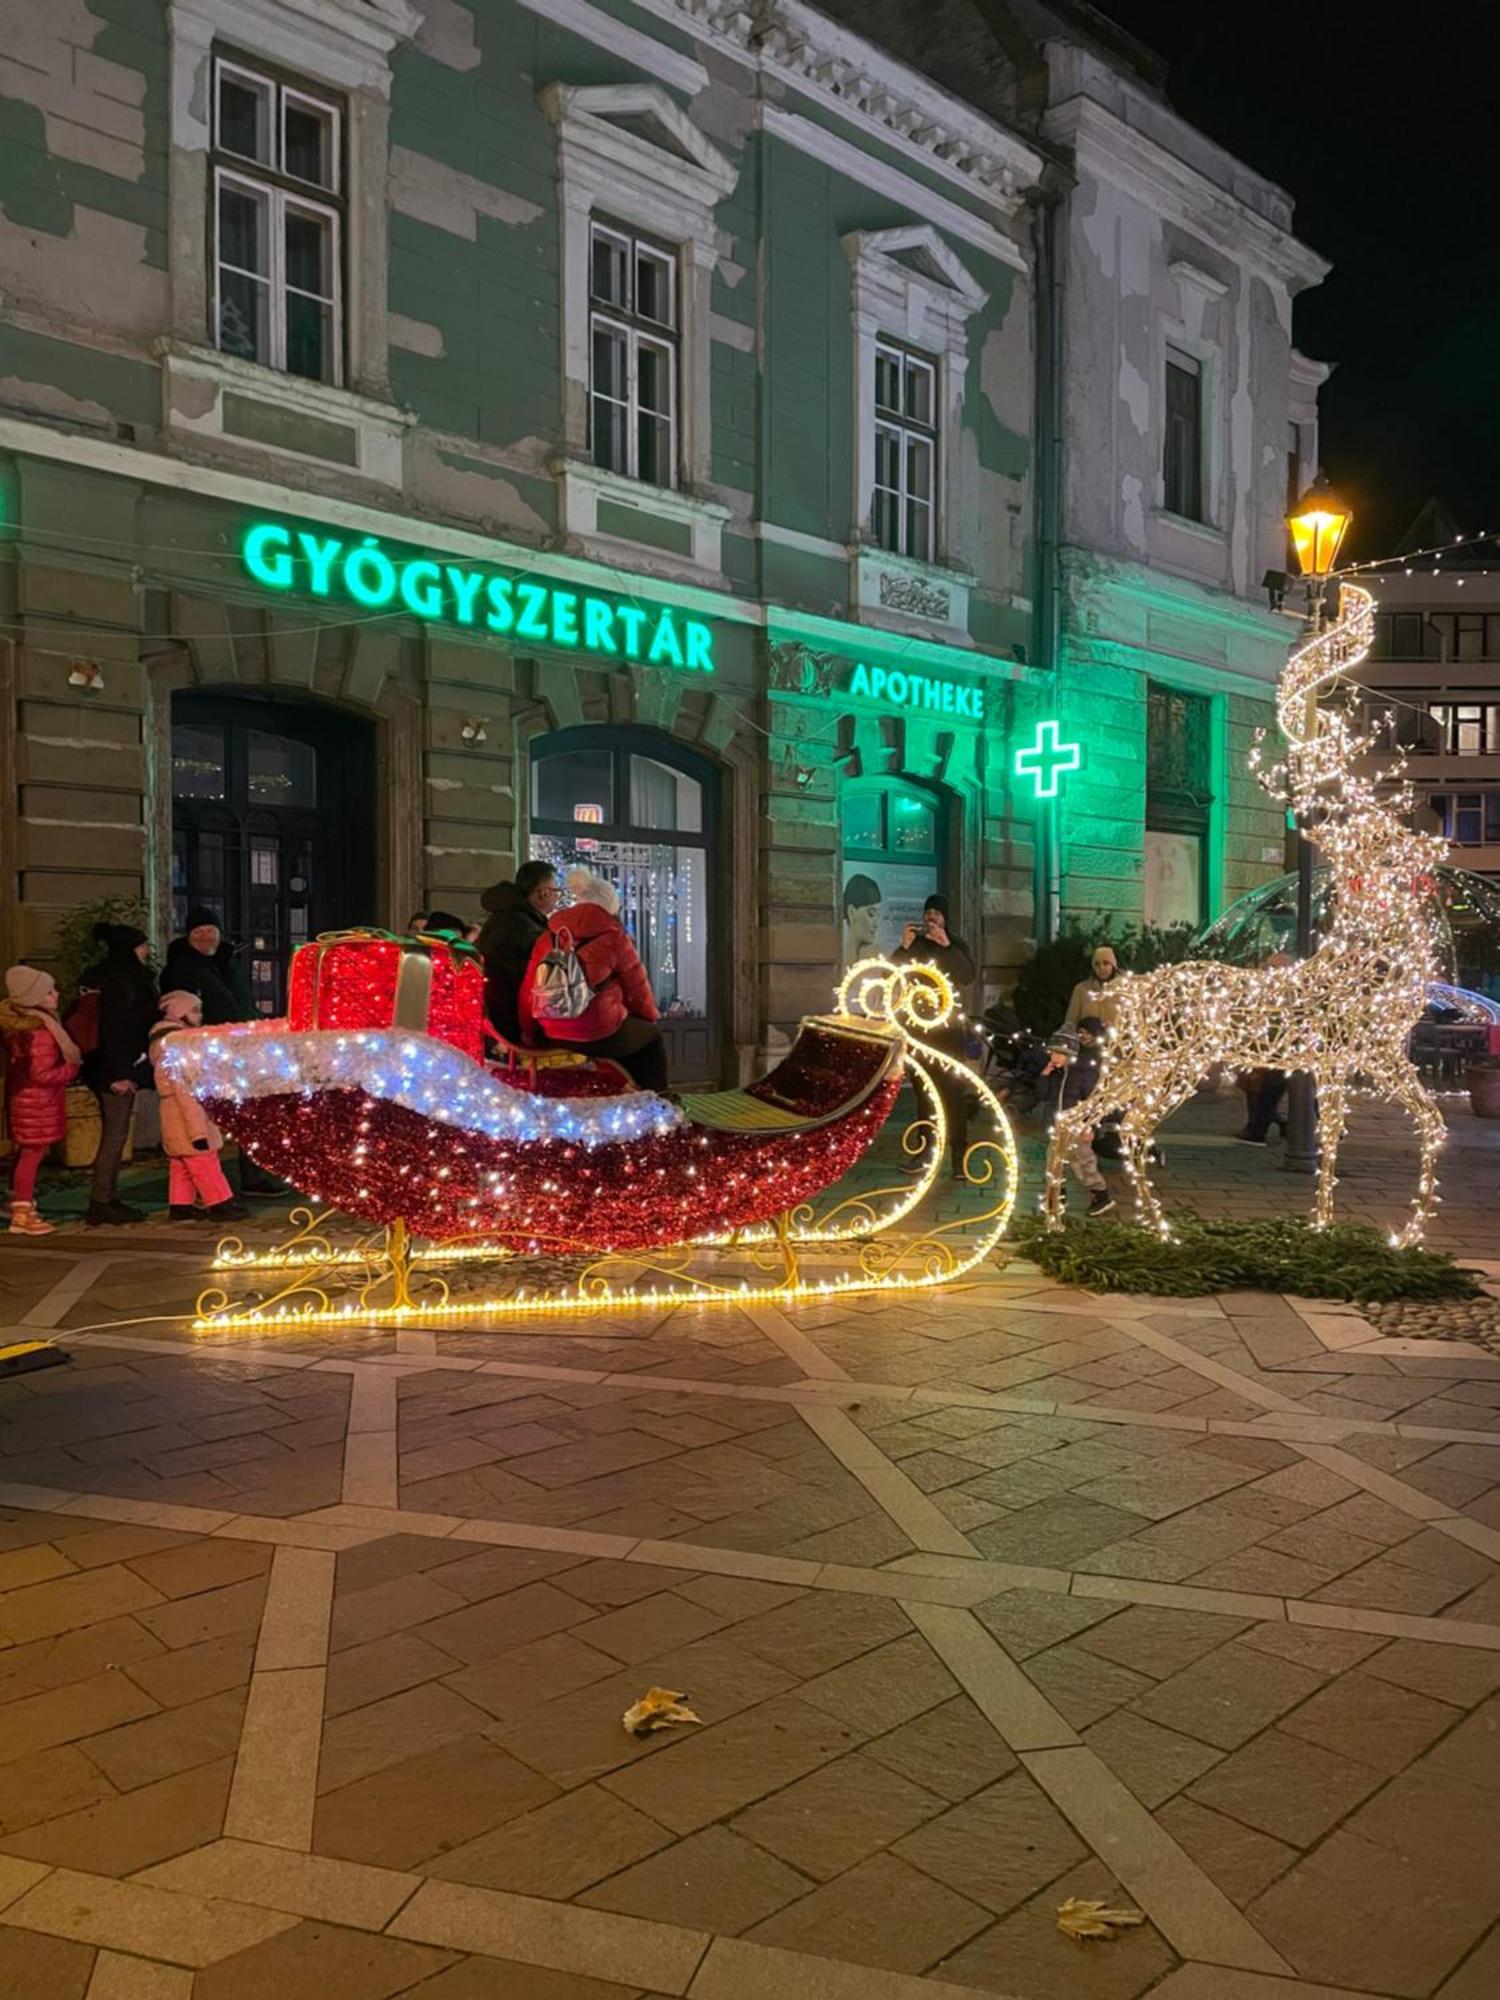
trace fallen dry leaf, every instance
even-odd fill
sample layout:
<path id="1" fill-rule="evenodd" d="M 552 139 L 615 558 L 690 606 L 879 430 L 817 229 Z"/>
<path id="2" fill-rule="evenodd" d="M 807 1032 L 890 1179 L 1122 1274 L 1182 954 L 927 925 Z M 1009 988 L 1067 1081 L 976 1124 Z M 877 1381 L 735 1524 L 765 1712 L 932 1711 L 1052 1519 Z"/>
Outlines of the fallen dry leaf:
<path id="1" fill-rule="evenodd" d="M 1107 1940 L 1115 1937 L 1120 1929 L 1142 1925 L 1146 1920 L 1144 1914 L 1136 1909 L 1107 1907 L 1102 1900 L 1070 1898 L 1058 1907 L 1057 1921 L 1058 1929 L 1068 1936 L 1078 1940 Z"/>
<path id="2" fill-rule="evenodd" d="M 634 1736 L 642 1738 L 658 1730 L 678 1724 L 701 1724 L 701 1719 L 686 1703 L 686 1694 L 652 1686 L 643 1696 L 626 1711 L 622 1719 L 625 1730 Z"/>

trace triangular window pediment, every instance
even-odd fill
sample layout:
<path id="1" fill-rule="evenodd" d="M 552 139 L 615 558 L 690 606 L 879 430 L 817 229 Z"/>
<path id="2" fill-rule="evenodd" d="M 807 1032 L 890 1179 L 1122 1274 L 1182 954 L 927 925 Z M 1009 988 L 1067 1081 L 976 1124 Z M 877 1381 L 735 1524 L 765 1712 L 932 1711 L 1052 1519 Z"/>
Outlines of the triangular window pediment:
<path id="1" fill-rule="evenodd" d="M 697 180 L 707 195 L 717 199 L 731 191 L 738 177 L 734 163 L 704 135 L 664 88 L 654 84 L 583 86 L 553 84 L 541 93 L 541 101 L 566 141 L 595 152 L 617 151 L 622 162 L 640 171 L 659 170 L 669 176 Z"/>

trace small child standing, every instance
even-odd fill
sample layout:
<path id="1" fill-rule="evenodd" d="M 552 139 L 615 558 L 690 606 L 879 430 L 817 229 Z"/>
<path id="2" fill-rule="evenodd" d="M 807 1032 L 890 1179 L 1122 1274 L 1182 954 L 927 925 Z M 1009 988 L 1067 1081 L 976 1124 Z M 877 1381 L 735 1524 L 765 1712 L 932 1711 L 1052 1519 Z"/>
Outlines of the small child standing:
<path id="1" fill-rule="evenodd" d="M 1098 1078 L 1104 1038 L 1108 1030 L 1098 1017 L 1088 1016 L 1079 1021 L 1077 1031 L 1065 1028 L 1052 1036 L 1047 1042 L 1048 1060 L 1042 1073 L 1045 1089 L 1052 1088 L 1044 1080 L 1056 1076 L 1053 1102 L 1057 1112 L 1091 1096 Z M 1091 1217 L 1108 1213 L 1116 1206 L 1095 1158 L 1092 1131 L 1081 1135 L 1068 1157 L 1071 1169 L 1089 1196 L 1088 1213 Z"/>
<path id="2" fill-rule="evenodd" d="M 189 1220 L 200 1213 L 195 1198 L 202 1198 L 204 1216 L 220 1221 L 244 1218 L 250 1211 L 235 1199 L 217 1157 L 224 1141 L 197 1099 L 170 1073 L 161 1059 L 174 1031 L 202 1026 L 202 1002 L 198 995 L 182 990 L 166 993 L 160 1004 L 162 1019 L 151 1031 L 149 1046 L 160 1110 L 162 1144 L 169 1161 L 169 1218 Z"/>
<path id="3" fill-rule="evenodd" d="M 0 1003 L 0 1032 L 6 1048 L 6 1125 L 16 1151 L 12 1167 L 10 1229 L 15 1234 L 46 1235 L 55 1227 L 39 1215 L 34 1197 L 39 1168 L 50 1146 L 66 1134 L 66 1088 L 78 1076 L 82 1055 L 59 1019 L 57 985 L 48 973 L 27 965 L 15 965 L 5 973 L 5 1000 Z"/>

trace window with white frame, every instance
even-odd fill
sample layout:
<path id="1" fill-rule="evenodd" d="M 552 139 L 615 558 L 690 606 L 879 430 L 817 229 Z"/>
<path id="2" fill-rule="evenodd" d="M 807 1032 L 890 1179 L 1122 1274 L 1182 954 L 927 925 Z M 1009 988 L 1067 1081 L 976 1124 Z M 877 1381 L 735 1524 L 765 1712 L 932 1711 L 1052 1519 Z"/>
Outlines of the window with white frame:
<path id="1" fill-rule="evenodd" d="M 1204 483 L 1203 368 L 1198 358 L 1169 345 L 1165 362 L 1163 457 L 1163 503 L 1167 511 L 1189 521 L 1204 521 Z"/>
<path id="2" fill-rule="evenodd" d="M 594 464 L 654 486 L 672 487 L 678 484 L 679 278 L 677 252 L 634 231 L 596 220 L 590 225 L 590 442 Z"/>
<path id="3" fill-rule="evenodd" d="M 1500 752 L 1500 704 L 1476 702 L 1430 704 L 1429 712 L 1442 733 L 1443 751 L 1461 755 L 1480 755 Z"/>
<path id="4" fill-rule="evenodd" d="M 874 482 L 870 528 L 876 544 L 890 552 L 923 561 L 935 560 L 938 527 L 936 516 L 938 433 L 937 365 L 932 359 L 885 340 L 877 340 L 875 350 L 874 438 Z"/>
<path id="5" fill-rule="evenodd" d="M 215 55 L 212 158 L 213 338 L 221 352 L 314 381 L 339 384 L 343 371 L 342 248 L 344 201 L 340 104 L 328 96 L 230 56 Z"/>

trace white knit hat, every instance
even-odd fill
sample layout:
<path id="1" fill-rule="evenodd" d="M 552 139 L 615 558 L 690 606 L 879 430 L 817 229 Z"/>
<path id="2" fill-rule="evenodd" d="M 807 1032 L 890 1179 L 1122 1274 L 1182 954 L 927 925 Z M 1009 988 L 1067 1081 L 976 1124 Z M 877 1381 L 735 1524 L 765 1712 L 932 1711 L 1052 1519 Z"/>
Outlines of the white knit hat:
<path id="1" fill-rule="evenodd" d="M 189 990 L 177 989 L 163 995 L 159 1007 L 160 1014 L 167 1020 L 185 1024 L 193 1013 L 201 1011 L 202 1002 L 199 995 Z"/>
<path id="2" fill-rule="evenodd" d="M 56 984 L 51 974 L 39 968 L 19 963 L 9 968 L 5 975 L 5 986 L 7 997 L 19 1005 L 27 1007 L 46 1007 L 55 1003 L 57 997 Z"/>

